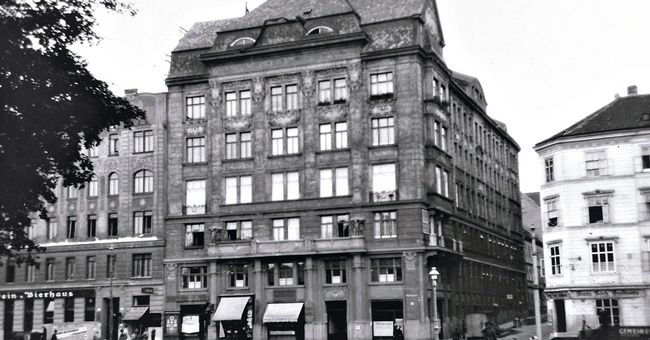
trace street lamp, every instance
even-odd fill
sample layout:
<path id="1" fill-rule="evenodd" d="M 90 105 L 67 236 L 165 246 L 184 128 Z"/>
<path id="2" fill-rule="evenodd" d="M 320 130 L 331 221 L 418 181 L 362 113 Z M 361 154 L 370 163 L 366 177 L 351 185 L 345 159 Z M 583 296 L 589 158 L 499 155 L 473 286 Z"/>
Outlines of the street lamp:
<path id="1" fill-rule="evenodd" d="M 534 301 L 536 332 L 538 339 L 542 339 L 541 323 L 540 306 L 539 280 L 538 271 L 538 258 L 536 238 L 535 227 L 534 225 L 531 225 L 532 245 L 533 271 L 533 283 Z"/>
<path id="2" fill-rule="evenodd" d="M 113 340 L 113 327 L 114 317 L 113 294 L 113 287 L 114 267 L 114 263 L 113 252 L 114 248 L 112 246 L 108 248 L 110 252 L 109 255 L 109 261 L 110 259 L 109 268 L 109 309 L 108 318 L 109 316 L 108 325 L 108 340 Z"/>
<path id="3" fill-rule="evenodd" d="M 438 321 L 437 300 L 437 280 L 439 273 L 436 269 L 436 267 L 432 267 L 432 269 L 429 273 L 432 282 L 433 298 L 432 304 L 433 304 L 433 340 L 439 340 L 439 334 L 440 326 Z"/>

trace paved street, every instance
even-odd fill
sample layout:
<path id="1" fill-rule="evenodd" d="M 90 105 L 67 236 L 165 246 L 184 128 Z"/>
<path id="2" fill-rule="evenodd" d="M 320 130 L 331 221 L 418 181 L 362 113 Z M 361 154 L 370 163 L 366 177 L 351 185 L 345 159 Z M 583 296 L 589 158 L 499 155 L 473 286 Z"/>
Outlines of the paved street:
<path id="1" fill-rule="evenodd" d="M 525 325 L 515 329 L 519 332 L 518 333 L 509 335 L 501 338 L 501 339 L 512 340 L 529 340 L 531 336 L 535 335 L 536 331 L 535 328 L 535 324 L 531 325 Z M 551 326 L 547 323 L 542 323 L 542 339 L 538 340 L 548 340 L 551 330 Z"/>

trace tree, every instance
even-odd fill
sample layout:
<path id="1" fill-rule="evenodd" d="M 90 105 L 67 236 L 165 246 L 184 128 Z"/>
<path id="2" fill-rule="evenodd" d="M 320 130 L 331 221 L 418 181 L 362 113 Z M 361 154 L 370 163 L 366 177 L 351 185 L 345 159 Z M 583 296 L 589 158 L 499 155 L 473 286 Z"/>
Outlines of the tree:
<path id="1" fill-rule="evenodd" d="M 64 186 L 83 186 L 93 174 L 93 164 L 81 149 L 99 145 L 101 132 L 114 125 L 132 126 L 134 121 L 145 117 L 144 112 L 110 91 L 106 83 L 97 79 L 88 71 L 86 62 L 69 49 L 74 44 L 94 44 L 100 39 L 93 31 L 96 22 L 92 12 L 99 9 L 136 15 L 132 8 L 115 0 L 0 0 L 0 111 L 0 257 L 13 257 L 19 265 L 23 260 L 35 265 L 34 251 L 43 250 L 27 237 L 26 230 L 35 211 L 45 218 L 47 203 L 56 203 L 54 189 L 61 178 Z"/>

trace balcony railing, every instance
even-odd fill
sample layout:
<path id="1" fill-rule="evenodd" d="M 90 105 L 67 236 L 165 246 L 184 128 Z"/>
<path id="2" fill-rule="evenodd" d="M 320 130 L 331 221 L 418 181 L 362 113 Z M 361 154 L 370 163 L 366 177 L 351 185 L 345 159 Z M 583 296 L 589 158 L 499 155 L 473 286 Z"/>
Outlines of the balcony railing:
<path id="1" fill-rule="evenodd" d="M 206 205 L 186 205 L 182 207 L 182 211 L 183 215 L 192 215 L 205 214 L 206 212 Z"/>
<path id="2" fill-rule="evenodd" d="M 348 237 L 343 237 L 323 239 L 314 239 L 308 238 L 297 240 L 258 240 L 254 239 L 244 240 L 223 240 L 215 242 L 211 242 L 209 249 L 209 255 L 224 256 L 238 256 L 271 255 L 312 252 L 317 253 L 324 253 L 361 251 L 365 251 L 365 238 L 362 236 L 352 236 Z"/>
<path id="3" fill-rule="evenodd" d="M 429 234 L 429 246 L 445 248 L 452 250 L 456 252 L 464 252 L 463 247 L 463 243 L 462 241 L 440 235 L 434 234 Z"/>
<path id="4" fill-rule="evenodd" d="M 382 191 L 370 192 L 370 201 L 373 202 L 379 202 L 394 201 L 398 199 L 398 191 L 396 190 L 392 190 L 388 191 Z"/>

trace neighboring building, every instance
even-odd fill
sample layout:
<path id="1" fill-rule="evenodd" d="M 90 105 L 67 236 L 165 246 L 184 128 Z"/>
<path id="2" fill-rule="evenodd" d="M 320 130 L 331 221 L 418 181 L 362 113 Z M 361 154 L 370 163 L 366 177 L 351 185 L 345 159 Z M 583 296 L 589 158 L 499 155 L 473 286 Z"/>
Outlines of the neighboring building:
<path id="1" fill-rule="evenodd" d="M 554 331 L 575 333 L 584 326 L 594 328 L 603 322 L 622 327 L 621 335 L 629 331 L 644 335 L 650 325 L 650 213 L 650 95 L 637 95 L 636 86 L 631 86 L 627 97 L 619 98 L 568 128 L 535 146 L 540 159 L 540 166 L 544 171 L 544 183 L 541 188 L 543 231 L 549 314 L 553 316 Z M 642 333 L 633 327 L 643 326 Z"/>
<path id="2" fill-rule="evenodd" d="M 535 292 L 533 262 L 533 252 L 536 251 L 538 260 L 537 266 L 538 268 L 538 289 L 540 296 L 540 311 L 543 315 L 547 310 L 546 303 L 543 293 L 545 285 L 545 275 L 543 263 L 544 259 L 544 249 L 542 239 L 540 197 L 539 192 L 521 193 L 522 224 L 525 231 L 524 236 L 524 253 L 527 269 L 527 279 L 528 295 L 526 301 L 521 304 L 526 311 L 525 315 L 530 316 L 534 315 L 534 296 Z M 535 241 L 533 245 L 533 235 L 535 235 Z M 531 228 L 535 228 L 534 232 Z"/>
<path id="3" fill-rule="evenodd" d="M 378 339 L 402 332 L 407 340 L 432 337 L 433 293 L 428 273 L 434 265 L 439 272 L 436 306 L 445 338 L 456 328 L 465 329 L 465 318 L 483 314 L 495 322 L 513 321 L 527 295 L 518 175 L 518 146 L 507 133 L 504 125 L 487 117 L 485 97 L 478 79 L 448 70 L 442 56 L 443 40 L 436 4 L 431 0 L 394 1 L 382 0 L 269 0 L 243 17 L 195 24 L 173 50 L 167 83 L 169 90 L 168 137 L 165 278 L 165 334 L 172 339 L 206 338 L 301 339 Z"/>
<path id="4" fill-rule="evenodd" d="M 115 318 L 113 324 L 113 338 L 116 339 L 120 325 L 129 329 L 140 328 L 146 331 L 161 327 L 164 291 L 162 262 L 164 247 L 163 221 L 164 217 L 163 189 L 164 136 L 162 132 L 166 94 L 139 94 L 134 90 L 129 90 L 126 98 L 147 112 L 147 119 L 130 129 L 115 127 L 104 133 L 102 142 L 98 147 L 86 150 L 94 163 L 96 178 L 81 189 L 63 187 L 60 180 L 56 190 L 58 203 L 47 206 L 48 219 L 42 220 L 35 216 L 28 232 L 34 241 L 48 250 L 39 254 L 40 269 L 24 265 L 20 267 L 9 261 L 0 268 L 0 309 L 4 313 L 0 318 L 0 339 L 13 339 L 13 333 L 46 331 L 48 340 L 56 328 L 60 336 L 85 332 L 90 339 L 95 328 L 102 338 L 108 338 L 110 296 L 112 295 Z M 114 262 L 114 271 L 110 265 L 111 257 Z M 115 279 L 110 279 L 111 270 Z"/>

